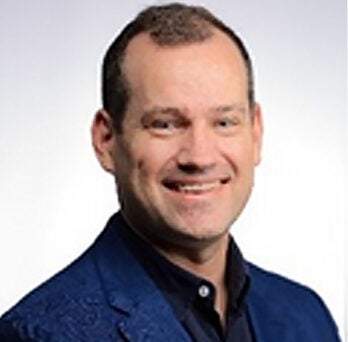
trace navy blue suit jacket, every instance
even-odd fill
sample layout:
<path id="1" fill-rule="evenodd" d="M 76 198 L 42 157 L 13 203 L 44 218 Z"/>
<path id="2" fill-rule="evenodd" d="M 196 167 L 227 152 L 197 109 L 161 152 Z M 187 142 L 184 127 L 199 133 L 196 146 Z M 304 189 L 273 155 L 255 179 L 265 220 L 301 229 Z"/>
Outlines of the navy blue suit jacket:
<path id="1" fill-rule="evenodd" d="M 117 213 L 96 241 L 83 255 L 69 266 L 28 295 L 0 319 L 0 341 L 36 341 L 65 342 L 92 341 L 101 342 L 116 341 L 187 342 L 191 340 L 161 293 L 125 245 L 117 232 L 118 226 L 123 223 Z M 265 271 L 251 264 L 247 264 L 251 280 L 251 289 L 247 299 L 247 310 L 257 342 L 331 342 L 338 341 L 337 330 L 331 317 L 320 298 L 309 289 L 274 274 Z"/>

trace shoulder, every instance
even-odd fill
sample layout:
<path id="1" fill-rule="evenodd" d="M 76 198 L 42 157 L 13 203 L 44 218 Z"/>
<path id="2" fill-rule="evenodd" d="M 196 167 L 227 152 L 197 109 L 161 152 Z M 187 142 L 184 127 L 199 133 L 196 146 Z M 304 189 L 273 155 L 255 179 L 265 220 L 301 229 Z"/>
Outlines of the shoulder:
<path id="1" fill-rule="evenodd" d="M 86 252 L 67 267 L 31 292 L 0 318 L 0 341 L 67 341 L 102 341 L 115 340 L 116 331 L 115 327 L 125 316 L 128 311 L 132 309 L 136 302 L 141 300 L 141 294 L 153 293 L 153 287 L 151 282 L 136 260 L 132 256 L 128 247 L 118 235 L 122 225 L 119 215 L 114 215 L 109 221 L 103 231 Z"/>
<path id="2" fill-rule="evenodd" d="M 277 322 L 285 326 L 291 327 L 295 333 L 295 329 L 306 331 L 307 334 L 312 334 L 320 337 L 317 341 L 338 341 L 337 332 L 337 328 L 333 320 L 329 311 L 323 301 L 317 293 L 308 287 L 298 283 L 280 275 L 262 269 L 252 264 L 248 264 L 249 273 L 251 278 L 250 301 L 249 303 L 252 311 L 263 323 L 267 320 Z M 328 336 L 327 340 L 322 336 Z"/>
<path id="3" fill-rule="evenodd" d="M 318 305 L 323 306 L 323 302 L 319 296 L 310 288 L 280 275 L 263 269 L 253 264 L 249 263 L 248 266 L 252 282 L 252 291 L 258 296 L 267 300 L 271 297 L 273 302 L 285 305 L 294 305 L 301 304 L 301 309 L 305 305 Z"/>
<path id="4" fill-rule="evenodd" d="M 32 339 L 36 341 L 45 341 L 52 340 L 47 335 L 59 330 L 59 334 L 62 341 L 66 340 L 63 335 L 70 336 L 74 336 L 74 328 L 77 324 L 82 327 L 92 325 L 99 321 L 99 316 L 101 316 L 105 308 L 103 292 L 97 274 L 93 260 L 90 253 L 86 253 L 63 270 L 35 289 L 26 296 L 17 304 L 0 318 L 0 340 L 11 341 L 28 340 Z M 65 332 L 60 328 L 65 326 Z"/>

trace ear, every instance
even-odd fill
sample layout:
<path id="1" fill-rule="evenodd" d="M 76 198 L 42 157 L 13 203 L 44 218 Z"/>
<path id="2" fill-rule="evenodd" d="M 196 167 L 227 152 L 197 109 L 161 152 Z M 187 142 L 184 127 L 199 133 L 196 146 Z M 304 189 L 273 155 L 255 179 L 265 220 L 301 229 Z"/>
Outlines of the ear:
<path id="1" fill-rule="evenodd" d="M 254 151 L 254 165 L 258 165 L 261 161 L 262 139 L 263 141 L 263 126 L 262 113 L 260 105 L 256 103 L 253 110 L 253 129 Z"/>
<path id="2" fill-rule="evenodd" d="M 96 155 L 99 162 L 105 171 L 115 174 L 115 141 L 115 131 L 113 125 L 113 121 L 109 114 L 104 110 L 99 110 L 95 115 L 92 125 L 91 130 L 92 140 L 92 144 Z"/>

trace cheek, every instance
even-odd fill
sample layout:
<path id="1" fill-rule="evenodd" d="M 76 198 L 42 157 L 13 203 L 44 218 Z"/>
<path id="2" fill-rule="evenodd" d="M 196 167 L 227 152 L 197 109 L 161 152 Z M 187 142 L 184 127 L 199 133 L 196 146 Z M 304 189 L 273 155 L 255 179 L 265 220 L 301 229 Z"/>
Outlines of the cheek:
<path id="1" fill-rule="evenodd" d="M 161 189 L 161 179 L 167 164 L 166 163 L 165 154 L 160 154 L 158 150 L 154 151 L 150 146 L 140 154 L 135 155 L 134 168 L 129 169 L 129 175 L 130 185 L 137 198 L 146 206 L 152 206 L 160 195 Z"/>
<path id="2" fill-rule="evenodd" d="M 135 168 L 138 177 L 145 181 L 146 180 L 158 178 L 160 177 L 162 171 L 166 169 L 170 163 L 171 158 L 170 156 L 174 153 L 171 148 L 170 144 L 167 144 L 162 141 L 156 142 L 151 142 L 147 141 L 142 143 L 142 148 L 133 148 L 133 152 L 130 153 L 132 157 Z"/>
<path id="3" fill-rule="evenodd" d="M 254 150 L 253 145 L 251 139 L 246 139 L 242 137 L 240 138 L 235 137 L 229 141 L 225 141 L 221 149 L 222 152 L 229 161 L 233 166 L 236 172 L 240 173 L 241 171 L 245 171 L 245 169 L 252 168 L 254 163 Z"/>

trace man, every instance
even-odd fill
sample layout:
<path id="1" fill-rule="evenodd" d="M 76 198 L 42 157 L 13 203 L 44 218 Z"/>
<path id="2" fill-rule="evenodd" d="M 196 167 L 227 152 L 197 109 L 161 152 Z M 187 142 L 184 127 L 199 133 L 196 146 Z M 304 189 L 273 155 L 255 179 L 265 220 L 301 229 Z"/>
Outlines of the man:
<path id="1" fill-rule="evenodd" d="M 103 109 L 97 112 L 92 127 L 93 145 L 102 167 L 115 176 L 121 211 L 113 216 L 96 242 L 75 262 L 33 292 L 2 317 L 0 325 L 0 341 L 289 341 L 338 341 L 337 330 L 324 304 L 311 290 L 245 262 L 228 230 L 244 208 L 253 186 L 254 167 L 259 163 L 262 137 L 262 123 L 261 110 L 254 98 L 252 69 L 249 56 L 243 44 L 233 31 L 202 8 L 173 4 L 148 8 L 126 27 L 111 45 L 104 59 L 103 72 Z"/>

